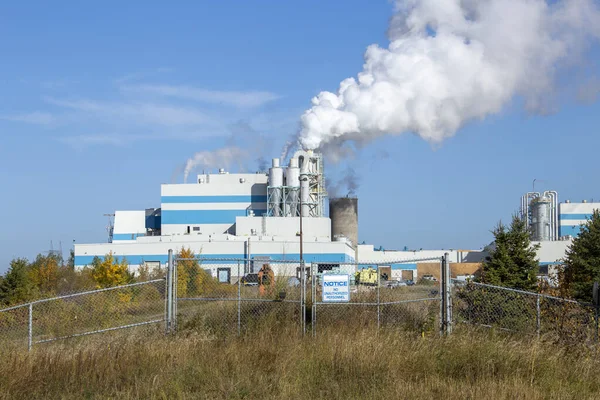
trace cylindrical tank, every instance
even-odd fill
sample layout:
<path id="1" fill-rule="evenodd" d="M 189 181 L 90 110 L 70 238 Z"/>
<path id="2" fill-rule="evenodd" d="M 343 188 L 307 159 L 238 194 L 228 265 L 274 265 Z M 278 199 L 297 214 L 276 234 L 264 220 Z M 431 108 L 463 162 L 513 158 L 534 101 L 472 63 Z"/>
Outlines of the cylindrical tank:
<path id="1" fill-rule="evenodd" d="M 288 188 L 288 192 L 287 201 L 284 207 L 284 212 L 286 216 L 296 216 L 298 205 L 298 193 L 300 185 L 299 177 L 300 175 L 300 170 L 298 166 L 298 158 L 292 158 L 287 169 L 286 174 L 286 185 Z"/>
<path id="2" fill-rule="evenodd" d="M 358 199 L 354 197 L 345 197 L 343 198 L 331 198 L 329 204 L 329 214 L 331 221 L 331 234 L 333 238 L 343 236 L 347 238 L 351 241 L 353 246 L 357 246 L 358 242 Z"/>
<path id="3" fill-rule="evenodd" d="M 269 170 L 269 179 L 270 201 L 269 206 L 272 210 L 272 215 L 277 217 L 281 216 L 282 212 L 282 198 L 283 176 L 283 169 L 279 165 L 279 159 L 275 157 L 272 161 L 272 166 Z"/>
<path id="4" fill-rule="evenodd" d="M 545 196 L 542 196 L 533 200 L 531 204 L 532 220 L 532 240 L 537 241 L 546 241 L 550 240 L 551 212 L 551 199 Z"/>
<path id="5" fill-rule="evenodd" d="M 310 192 L 310 183 L 308 177 L 302 175 L 302 179 L 300 181 L 301 191 L 300 189 L 302 204 L 302 208 L 301 212 L 303 217 L 309 217 L 309 206 L 308 204 Z M 301 175 L 305 173 L 305 171 L 301 171 Z"/>

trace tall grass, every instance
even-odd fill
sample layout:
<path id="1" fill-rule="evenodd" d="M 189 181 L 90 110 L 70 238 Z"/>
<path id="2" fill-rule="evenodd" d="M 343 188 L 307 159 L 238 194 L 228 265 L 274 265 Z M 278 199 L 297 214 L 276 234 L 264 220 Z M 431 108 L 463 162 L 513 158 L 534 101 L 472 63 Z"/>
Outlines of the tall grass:
<path id="1" fill-rule="evenodd" d="M 45 398 L 49 399 L 78 398 L 130 398 L 269 399 L 428 399 L 433 398 L 554 399 L 571 399 L 600 398 L 600 355 L 596 349 L 583 347 L 560 348 L 532 340 L 497 335 L 491 331 L 462 331 L 451 337 L 423 336 L 387 329 L 377 332 L 368 328 L 353 330 L 333 326 L 321 330 L 316 338 L 299 336 L 296 330 L 276 329 L 269 326 L 242 337 L 219 340 L 193 329 L 180 332 L 177 336 L 165 337 L 159 331 L 139 330 L 134 335 L 121 333 L 116 336 L 99 335 L 95 337 L 36 347 L 32 353 L 6 349 L 0 352 L 0 398 Z"/>

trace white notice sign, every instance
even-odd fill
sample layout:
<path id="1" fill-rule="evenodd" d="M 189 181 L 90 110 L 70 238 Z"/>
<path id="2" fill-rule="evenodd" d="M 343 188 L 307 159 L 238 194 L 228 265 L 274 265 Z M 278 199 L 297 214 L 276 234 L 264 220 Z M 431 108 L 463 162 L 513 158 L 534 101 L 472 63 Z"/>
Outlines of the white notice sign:
<path id="1" fill-rule="evenodd" d="M 324 274 L 322 277 L 322 302 L 349 302 L 350 298 L 350 282 L 349 275 L 335 274 Z"/>

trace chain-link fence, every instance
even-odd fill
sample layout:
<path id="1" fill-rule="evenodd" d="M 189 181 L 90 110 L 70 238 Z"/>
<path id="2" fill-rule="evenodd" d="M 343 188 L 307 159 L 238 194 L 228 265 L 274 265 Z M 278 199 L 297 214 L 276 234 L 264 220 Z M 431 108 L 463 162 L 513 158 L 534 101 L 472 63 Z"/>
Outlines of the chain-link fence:
<path id="1" fill-rule="evenodd" d="M 468 282 L 453 280 L 452 303 L 454 323 L 494 328 L 505 331 L 538 336 L 549 340 L 586 342 L 597 341 L 598 327 L 597 309 L 593 305 L 546 295 L 473 282 Z"/>
<path id="2" fill-rule="evenodd" d="M 209 258 L 175 259 L 170 251 L 166 278 L 44 299 L 0 310 L 0 346 L 7 348 L 30 348 L 37 344 L 164 322 L 166 332 L 189 329 L 220 338 L 249 334 L 258 330 L 282 333 L 323 335 L 331 330 L 394 329 L 429 334 L 439 331 L 444 334 L 451 334 L 454 326 L 478 326 L 559 341 L 587 342 L 598 341 L 598 309 L 592 305 L 535 293 L 477 283 L 449 279 L 450 272 L 446 257 L 440 260 L 441 283 L 430 275 L 413 282 L 416 263 L 433 259 L 403 260 L 384 264 L 326 263 L 305 264 L 298 261 L 277 261 L 265 259 L 213 259 Z"/>
<path id="3" fill-rule="evenodd" d="M 403 260 L 395 263 L 389 262 L 385 264 L 369 264 L 341 263 L 325 265 L 321 264 L 313 264 L 310 285 L 311 293 L 311 322 L 313 335 L 343 326 L 349 330 L 369 328 L 378 329 L 384 327 L 418 332 L 422 334 L 428 334 L 438 331 L 440 324 L 440 284 L 435 280 L 422 279 L 416 282 L 411 279 L 404 279 L 396 273 L 413 268 L 418 260 Z"/>
<path id="4" fill-rule="evenodd" d="M 193 259 L 176 259 L 174 268 L 176 276 L 175 315 L 177 326 L 182 329 L 196 329 L 214 336 L 221 337 L 245 334 L 254 330 L 268 327 L 281 332 L 287 331 L 301 334 L 304 324 L 303 280 L 299 261 L 280 261 L 195 258 Z"/>
<path id="5" fill-rule="evenodd" d="M 0 336 L 8 346 L 32 348 L 35 344 L 50 342 L 70 338 L 158 323 L 165 321 L 166 304 L 166 282 L 164 278 L 150 281 L 39 300 L 22 305 L 0 310 Z"/>

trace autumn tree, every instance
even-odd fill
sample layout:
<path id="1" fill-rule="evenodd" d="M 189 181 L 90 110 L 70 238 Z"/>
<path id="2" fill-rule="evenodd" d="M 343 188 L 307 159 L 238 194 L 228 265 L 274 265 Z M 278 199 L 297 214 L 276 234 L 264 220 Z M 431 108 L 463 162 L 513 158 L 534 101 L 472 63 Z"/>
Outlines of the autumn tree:
<path id="1" fill-rule="evenodd" d="M 19 258 L 11 261 L 9 269 L 0 283 L 0 303 L 7 305 L 27 301 L 36 296 L 36 288 L 29 274 L 29 263 L 27 259 L 23 258 Z"/>
<path id="2" fill-rule="evenodd" d="M 201 294 L 203 291 L 210 277 L 200 266 L 200 263 L 197 255 L 189 248 L 183 248 L 176 254 L 177 266 L 177 274 L 178 296 L 193 295 Z"/>
<path id="3" fill-rule="evenodd" d="M 28 273 L 32 283 L 35 285 L 41 294 L 47 294 L 56 293 L 61 263 L 60 257 L 50 254 L 46 256 L 39 254 L 34 262 L 29 267 Z"/>
<path id="4" fill-rule="evenodd" d="M 539 245 L 532 246 L 525 221 L 514 214 L 509 228 L 500 222 L 492 232 L 495 239 L 493 248 L 489 252 L 483 263 L 480 281 L 488 284 L 532 291 L 537 289 L 537 274 L 539 270 L 539 263 L 535 256 Z"/>
<path id="5" fill-rule="evenodd" d="M 133 276 L 129 271 L 129 265 L 124 257 L 120 262 L 111 252 L 102 259 L 95 257 L 92 262 L 91 271 L 91 275 L 96 283 L 97 288 L 104 288 L 122 285 L 130 283 L 133 281 Z"/>
<path id="6" fill-rule="evenodd" d="M 581 226 L 579 235 L 574 239 L 567 252 L 564 260 L 564 264 L 559 272 L 559 283 L 563 294 L 582 301 L 591 301 L 593 283 L 597 281 L 600 282 L 600 210 L 595 210 L 587 223 Z"/>

